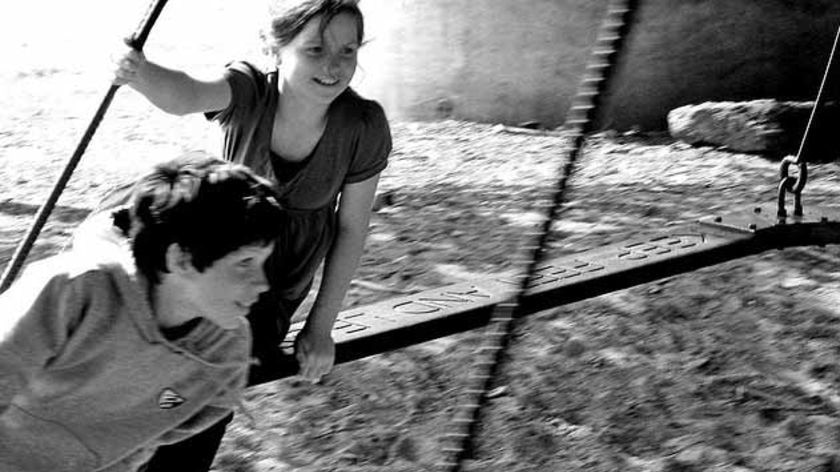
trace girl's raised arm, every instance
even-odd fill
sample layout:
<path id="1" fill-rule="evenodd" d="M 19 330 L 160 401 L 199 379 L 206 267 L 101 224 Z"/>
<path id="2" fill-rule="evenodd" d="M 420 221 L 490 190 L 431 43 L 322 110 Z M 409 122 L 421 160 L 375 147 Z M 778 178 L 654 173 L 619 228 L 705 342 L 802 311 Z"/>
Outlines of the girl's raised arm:
<path id="1" fill-rule="evenodd" d="M 127 85 L 139 92 L 158 108 L 170 114 L 183 115 L 194 113 L 224 110 L 231 101 L 231 91 L 226 79 L 222 76 L 206 80 L 197 79 L 181 71 L 164 67 L 146 59 L 142 52 L 128 48 L 115 62 L 114 83 L 118 85 Z"/>

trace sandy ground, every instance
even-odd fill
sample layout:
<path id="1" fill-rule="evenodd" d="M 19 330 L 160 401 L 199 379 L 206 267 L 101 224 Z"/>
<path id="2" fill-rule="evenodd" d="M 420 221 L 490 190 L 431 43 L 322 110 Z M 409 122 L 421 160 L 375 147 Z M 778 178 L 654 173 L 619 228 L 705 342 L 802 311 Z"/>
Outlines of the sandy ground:
<path id="1" fill-rule="evenodd" d="M 840 382 L 840 273 L 835 246 L 826 249 L 773 251 L 536 314 L 519 326 L 510 361 L 499 380 L 502 388 L 486 413 L 472 471 L 769 471 L 840 471 L 840 420 L 836 396 Z M 522 133 L 496 126 L 451 121 L 438 123 L 393 123 L 395 150 L 380 187 L 393 201 L 374 214 L 368 247 L 346 305 L 353 306 L 508 269 L 523 232 L 540 220 L 535 204 L 554 180 L 561 140 L 558 136 Z M 457 400 L 480 334 L 476 331 L 339 366 L 320 386 L 289 379 L 249 390 L 246 403 L 252 417 L 237 415 L 215 464 L 217 471 L 428 471 L 439 458 L 439 442 Z M 14 15 L 2 15 L 5 50 L 12 66 L 0 71 L 0 262 L 4 265 L 76 144 L 108 85 L 102 64 L 107 42 L 125 31 L 135 2 L 86 1 L 42 21 L 38 12 L 47 2 L 33 1 Z M 606 133 L 593 138 L 572 183 L 567 209 L 553 229 L 552 255 L 615 242 L 728 209 L 757 204 L 773 206 L 778 164 L 762 157 L 676 143 L 665 137 Z M 29 259 L 56 253 L 107 188 L 130 179 L 156 161 L 189 149 L 217 149 L 217 132 L 199 117 L 175 118 L 158 113 L 130 91 L 121 90 Z M 209 71 L 246 43 L 225 42 L 210 34 L 228 11 L 219 1 L 206 1 L 202 21 L 192 21 L 196 4 L 175 2 L 148 51 Z M 837 163 L 814 165 L 805 200 L 806 208 L 836 203 L 840 190 Z M 106 11 L 114 21 L 93 21 L 96 11 Z"/>

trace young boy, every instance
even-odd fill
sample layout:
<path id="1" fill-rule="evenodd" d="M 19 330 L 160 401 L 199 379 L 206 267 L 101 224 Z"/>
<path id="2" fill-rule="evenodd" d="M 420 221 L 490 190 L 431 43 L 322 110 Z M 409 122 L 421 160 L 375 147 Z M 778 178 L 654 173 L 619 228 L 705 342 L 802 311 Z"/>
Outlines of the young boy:
<path id="1" fill-rule="evenodd" d="M 139 471 L 157 447 L 188 438 L 230 414 L 247 380 L 251 338 L 245 317 L 250 306 L 267 287 L 263 266 L 282 224 L 281 211 L 268 183 L 243 166 L 192 155 L 161 164 L 133 187 L 129 206 L 114 212 L 111 243 L 98 237 L 98 247 L 88 244 L 30 265 L 19 280 L 0 296 L 0 472 Z"/>

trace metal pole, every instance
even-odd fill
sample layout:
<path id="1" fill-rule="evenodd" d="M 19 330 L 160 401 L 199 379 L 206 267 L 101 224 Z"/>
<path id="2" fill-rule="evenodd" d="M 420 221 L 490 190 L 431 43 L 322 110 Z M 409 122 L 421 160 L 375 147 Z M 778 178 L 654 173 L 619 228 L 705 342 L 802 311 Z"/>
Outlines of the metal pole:
<path id="1" fill-rule="evenodd" d="M 444 435 L 442 451 L 444 458 L 439 464 L 441 472 L 461 472 L 472 454 L 483 407 L 487 400 L 487 395 L 504 364 L 515 322 L 521 316 L 519 308 L 534 277 L 545 256 L 546 248 L 552 224 L 557 218 L 565 202 L 565 192 L 583 146 L 586 136 L 594 127 L 594 120 L 599 109 L 602 93 L 606 91 L 623 42 L 626 37 L 636 9 L 640 0 L 611 0 L 589 64 L 565 124 L 570 128 L 569 143 L 564 150 L 564 162 L 560 169 L 557 183 L 539 232 L 527 235 L 533 238 L 524 248 L 525 255 L 517 262 L 526 267 L 524 273 L 516 276 L 518 288 L 509 299 L 495 306 L 482 344 L 475 353 L 472 371 L 468 379 L 464 394 L 465 398 L 460 404 L 451 425 L 451 431 Z"/>
<path id="2" fill-rule="evenodd" d="M 0 293 L 4 292 L 9 287 L 16 277 L 33 245 L 79 162 L 95 132 L 102 120 L 119 86 L 112 84 L 106 93 L 74 152 L 66 164 L 62 173 L 56 182 L 49 196 L 39 209 L 32 225 L 22 241 L 16 249 L 0 280 Z M 142 49 L 154 24 L 166 3 L 166 0 L 153 0 L 134 34 L 125 40 L 130 47 L 138 50 Z"/>

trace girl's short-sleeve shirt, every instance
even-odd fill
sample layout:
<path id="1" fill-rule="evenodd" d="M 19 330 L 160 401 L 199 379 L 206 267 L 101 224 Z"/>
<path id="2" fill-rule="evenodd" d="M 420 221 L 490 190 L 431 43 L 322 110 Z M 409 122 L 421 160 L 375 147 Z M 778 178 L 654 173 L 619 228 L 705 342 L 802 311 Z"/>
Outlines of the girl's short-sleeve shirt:
<path id="1" fill-rule="evenodd" d="M 275 183 L 281 202 L 288 210 L 282 234 L 277 238 L 274 252 L 267 262 L 267 272 L 272 292 L 282 299 L 298 300 L 305 295 L 317 269 L 331 245 L 337 230 L 336 203 L 343 184 L 361 182 L 376 175 L 386 167 L 392 144 L 389 126 L 381 106 L 374 101 L 364 99 L 349 88 L 333 101 L 329 109 L 324 133 L 311 154 L 300 163 L 286 162 L 270 150 L 274 117 L 278 106 L 277 71 L 266 73 L 245 62 L 236 62 L 228 65 L 226 76 L 232 91 L 231 102 L 226 109 L 206 114 L 207 118 L 219 123 L 223 131 L 223 158 L 246 165 Z"/>
<path id="2" fill-rule="evenodd" d="M 271 151 L 270 147 L 273 122 L 278 104 L 277 70 L 267 73 L 246 62 L 235 62 L 228 65 L 226 75 L 232 91 L 231 101 L 227 109 L 207 114 L 208 119 L 217 121 L 223 129 L 223 157 L 234 162 L 245 164 L 263 176 L 275 182 L 284 204 L 291 209 L 312 210 L 334 204 L 343 184 L 360 182 L 376 175 L 385 168 L 392 145 L 390 130 L 384 111 L 377 102 L 365 99 L 349 88 L 331 103 L 324 133 L 311 155 L 298 164 L 285 161 Z"/>

